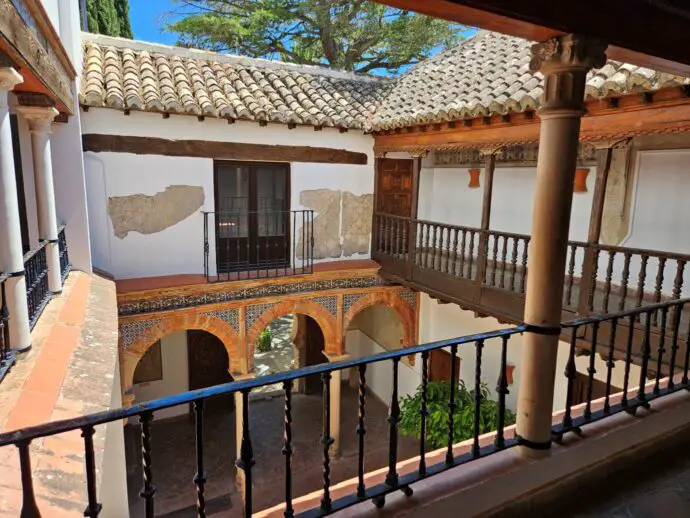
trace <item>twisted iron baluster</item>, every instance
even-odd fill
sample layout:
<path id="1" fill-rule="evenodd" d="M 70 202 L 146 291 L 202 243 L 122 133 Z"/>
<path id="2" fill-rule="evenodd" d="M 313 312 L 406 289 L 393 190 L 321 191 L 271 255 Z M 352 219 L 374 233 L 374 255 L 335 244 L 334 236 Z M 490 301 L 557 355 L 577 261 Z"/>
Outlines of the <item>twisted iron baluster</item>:
<path id="1" fill-rule="evenodd" d="M 19 451 L 22 491 L 23 495 L 22 502 L 21 518 L 41 518 L 41 514 L 36 502 L 34 491 L 32 476 L 32 472 L 29 447 L 31 441 L 23 441 L 16 444 Z"/>
<path id="2" fill-rule="evenodd" d="M 509 287 L 510 291 L 515 291 L 515 279 L 517 271 L 518 248 L 519 240 L 514 237 L 513 242 L 511 262 L 511 269 L 510 282 Z"/>
<path id="3" fill-rule="evenodd" d="M 662 315 L 661 320 L 657 362 L 655 382 L 653 393 L 657 396 L 660 392 L 660 383 L 662 367 L 663 366 L 662 362 L 665 351 L 666 328 L 668 312 L 668 307 L 663 307 L 661 310 Z M 673 373 L 671 371 L 670 376 L 672 377 Z"/>
<path id="4" fill-rule="evenodd" d="M 476 355 L 475 378 L 475 400 L 474 423 L 474 429 L 473 433 L 474 439 L 472 450 L 472 454 L 475 459 L 480 455 L 479 437 L 480 433 L 480 422 L 482 394 L 481 393 L 481 371 L 482 351 L 484 344 L 484 340 L 478 340 L 476 343 Z"/>
<path id="5" fill-rule="evenodd" d="M 284 445 L 282 449 L 282 453 L 285 457 L 285 505 L 284 516 L 287 518 L 294 516 L 294 511 L 292 501 L 292 469 L 291 462 L 293 450 L 292 449 L 292 401 L 291 403 L 293 380 L 287 380 L 283 382 L 284 398 Z"/>
<path id="6" fill-rule="evenodd" d="M 630 252 L 625 252 L 624 257 L 624 262 L 622 274 L 621 291 L 620 289 L 621 294 L 619 302 L 619 311 L 623 311 L 625 308 L 625 302 L 627 297 L 628 291 L 628 286 L 630 274 L 630 266 L 632 255 Z"/>
<path id="7" fill-rule="evenodd" d="M 649 361 L 651 357 L 651 343 L 650 339 L 651 331 L 651 321 L 652 323 L 651 315 L 647 311 L 646 317 L 643 348 L 641 372 L 640 375 L 640 382 L 636 400 L 644 405 L 642 406 L 647 406 L 645 390 L 645 382 L 647 374 Z"/>
<path id="8" fill-rule="evenodd" d="M 364 480 L 364 441 L 366 432 L 365 425 L 366 382 L 366 364 L 359 365 L 359 379 L 358 402 L 359 407 L 357 432 L 359 439 L 358 462 L 358 477 L 357 496 L 363 499 L 366 495 L 366 490 Z"/>
<path id="9" fill-rule="evenodd" d="M 566 306 L 570 306 L 572 298 L 572 289 L 574 281 L 575 261 L 576 260 L 577 246 L 575 245 L 570 245 L 570 256 L 568 264 L 567 280 L 565 296 Z"/>
<path id="10" fill-rule="evenodd" d="M 572 405 L 571 405 L 574 383 L 576 376 L 575 352 L 577 339 L 577 332 L 579 328 L 576 325 L 572 330 L 571 340 L 568 359 L 566 365 L 564 374 L 567 379 L 567 386 L 565 406 L 565 412 L 563 420 L 563 426 L 564 432 L 569 430 L 572 426 Z"/>
<path id="11" fill-rule="evenodd" d="M 505 447 L 504 432 L 506 401 L 506 395 L 509 394 L 507 374 L 507 345 L 510 337 L 506 335 L 502 337 L 501 360 L 499 378 L 496 390 L 499 396 L 499 406 L 498 413 L 497 432 L 494 444 L 497 448 L 501 449 Z"/>
<path id="12" fill-rule="evenodd" d="M 324 372 L 322 375 L 323 391 L 323 432 L 321 441 L 323 448 L 323 494 L 320 505 L 321 510 L 327 512 L 331 512 L 332 502 L 330 492 L 330 448 L 334 441 L 330 434 L 330 381 L 332 376 L 330 372 Z"/>
<path id="13" fill-rule="evenodd" d="M 458 381 L 455 372 L 457 360 L 457 344 L 452 344 L 451 347 L 450 383 L 450 393 L 448 405 L 448 431 L 447 450 L 445 460 L 446 465 L 451 466 L 454 461 L 453 450 L 455 426 L 454 425 L 454 411 L 456 407 L 455 395 Z"/>
<path id="14" fill-rule="evenodd" d="M 139 494 L 141 498 L 145 499 L 145 510 L 146 518 L 154 518 L 154 497 L 156 489 L 153 483 L 151 456 L 151 425 L 153 418 L 153 412 L 145 412 L 140 415 L 142 449 L 143 487 Z"/>
<path id="15" fill-rule="evenodd" d="M 630 371 L 633 339 L 634 339 L 634 327 L 636 320 L 636 315 L 630 315 L 629 320 L 629 325 L 626 349 L 624 371 L 624 379 L 623 394 L 621 402 L 621 406 L 625 409 L 628 405 L 628 394 Z"/>
<path id="16" fill-rule="evenodd" d="M 400 409 L 398 399 L 398 369 L 400 358 L 393 358 L 393 389 L 391 399 L 390 413 L 388 418 L 389 428 L 389 469 L 385 479 L 385 484 L 391 487 L 396 487 L 398 484 L 398 474 L 396 470 L 397 458 L 398 428 L 398 424 L 400 420 Z"/>
<path id="17" fill-rule="evenodd" d="M 604 313 L 608 313 L 609 305 L 609 299 L 611 288 L 611 284 L 614 264 L 615 256 L 615 251 L 609 251 L 609 253 L 605 281 L 603 308 Z"/>
<path id="18" fill-rule="evenodd" d="M 677 358 L 679 332 L 680 324 L 680 319 L 683 309 L 683 305 L 676 305 L 674 314 L 673 329 L 671 352 L 671 356 L 669 368 L 669 374 L 668 389 L 672 390 L 675 385 L 674 379 L 676 358 Z"/>
<path id="19" fill-rule="evenodd" d="M 428 404 L 428 384 L 429 380 L 428 371 L 428 366 L 429 352 L 426 350 L 422 352 L 422 384 L 421 405 L 420 416 L 421 420 L 420 433 L 420 451 L 419 474 L 423 476 L 427 474 L 426 467 L 425 451 L 426 447 L 426 419 L 429 414 L 427 406 Z"/>
<path id="20" fill-rule="evenodd" d="M 605 391 L 605 401 L 603 409 L 604 414 L 608 415 L 610 412 L 610 401 L 609 403 L 611 389 L 612 371 L 615 366 L 614 359 L 614 354 L 616 334 L 618 322 L 618 318 L 614 318 L 611 323 L 611 334 L 609 342 L 609 349 L 606 363 L 607 369 L 607 377 Z"/>
<path id="21" fill-rule="evenodd" d="M 206 474 L 203 464 L 203 418 L 204 400 L 196 400 L 193 404 L 195 413 L 196 435 L 196 454 L 197 470 L 194 479 L 194 483 L 196 487 L 197 495 L 197 514 L 198 518 L 205 518 L 206 514 L 205 507 L 205 498 L 204 494 L 205 490 Z"/>
<path id="22" fill-rule="evenodd" d="M 598 331 L 599 327 L 599 322 L 594 321 L 593 325 L 592 338 L 590 356 L 590 360 L 588 368 L 588 381 L 586 405 L 584 417 L 587 422 L 591 417 L 591 406 L 593 394 L 593 388 L 594 374 L 596 373 L 595 364 Z"/>
<path id="23" fill-rule="evenodd" d="M 255 464 L 253 456 L 253 450 L 250 433 L 249 414 L 248 407 L 249 389 L 245 389 L 241 391 L 242 397 L 242 437 L 240 449 L 240 457 L 235 464 L 244 473 L 244 503 L 243 518 L 251 518 L 253 506 L 252 497 L 252 469 Z"/>

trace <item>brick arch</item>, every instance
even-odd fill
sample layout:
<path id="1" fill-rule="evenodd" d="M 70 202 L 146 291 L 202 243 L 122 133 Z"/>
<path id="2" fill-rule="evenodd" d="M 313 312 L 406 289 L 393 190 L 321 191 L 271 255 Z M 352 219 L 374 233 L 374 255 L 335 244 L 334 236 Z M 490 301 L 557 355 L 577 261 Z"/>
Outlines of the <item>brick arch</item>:
<path id="1" fill-rule="evenodd" d="M 288 314 L 299 314 L 311 317 L 317 322 L 324 336 L 324 345 L 326 354 L 333 354 L 338 355 L 342 354 L 342 336 L 337 330 L 336 318 L 322 305 L 308 299 L 285 300 L 271 307 L 258 317 L 247 334 L 247 355 L 250 365 L 253 365 L 255 345 L 261 333 L 273 320 Z"/>
<path id="2" fill-rule="evenodd" d="M 208 332 L 217 337 L 223 344 L 228 354 L 229 362 L 228 368 L 229 372 L 246 373 L 246 355 L 238 334 L 231 325 L 219 318 L 206 314 L 190 313 L 181 314 L 177 313 L 161 320 L 155 325 L 138 336 L 126 350 L 122 350 L 121 355 L 122 388 L 124 393 L 129 393 L 133 387 L 134 372 L 139 360 L 154 343 L 164 337 L 174 332 L 192 330 L 200 330 Z"/>
<path id="3" fill-rule="evenodd" d="M 407 302 L 394 291 L 369 293 L 353 304 L 344 315 L 342 332 L 344 337 L 353 319 L 361 312 L 372 306 L 379 305 L 389 307 L 395 310 L 399 317 L 403 327 L 403 342 L 402 346 L 406 347 L 414 344 L 416 340 L 416 316 L 415 312 Z"/>

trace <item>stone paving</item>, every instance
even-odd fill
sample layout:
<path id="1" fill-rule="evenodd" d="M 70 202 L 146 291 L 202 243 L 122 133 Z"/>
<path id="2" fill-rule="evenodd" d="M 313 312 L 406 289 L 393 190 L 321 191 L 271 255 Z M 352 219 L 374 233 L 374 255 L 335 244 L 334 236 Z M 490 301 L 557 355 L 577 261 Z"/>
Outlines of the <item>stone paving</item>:
<path id="1" fill-rule="evenodd" d="M 256 351 L 254 357 L 254 367 L 257 377 L 268 375 L 293 369 L 298 367 L 294 362 L 293 345 L 291 339 L 291 331 L 293 319 L 293 315 L 285 315 L 285 316 L 277 318 L 268 326 L 272 334 L 272 343 L 271 350 L 263 353 Z M 253 391 L 254 394 L 263 393 L 270 393 L 282 390 L 282 384 L 266 385 Z"/>
<path id="2" fill-rule="evenodd" d="M 192 481 L 195 472 L 194 425 L 188 417 L 154 423 L 152 433 L 152 460 L 155 486 L 159 489 L 156 495 L 156 514 L 170 518 L 192 516 L 196 495 Z M 256 464 L 253 471 L 255 512 L 279 504 L 284 500 L 284 457 L 281 452 L 283 445 L 283 398 L 269 398 L 250 402 L 250 428 Z M 241 498 L 235 485 L 235 414 L 209 416 L 205 424 L 205 454 L 207 477 L 206 494 L 210 515 L 214 513 L 224 517 L 241 517 Z M 295 497 L 321 489 L 323 482 L 322 473 L 323 449 L 320 443 L 322 404 L 320 396 L 294 395 L 293 400 L 293 493 Z M 331 484 L 356 477 L 357 471 L 358 436 L 354 432 L 357 425 L 357 394 L 345 384 L 342 388 L 341 439 L 342 456 L 332 462 Z M 370 397 L 367 402 L 365 449 L 365 469 L 369 471 L 386 466 L 388 459 L 388 437 L 387 408 L 382 402 Z M 128 456 L 130 510 L 132 518 L 144 516 L 142 503 L 138 493 L 142 484 L 140 460 Z M 399 459 L 411 458 L 418 453 L 418 442 L 413 438 L 401 437 L 399 443 Z M 138 436 L 138 428 L 132 426 L 127 432 Z"/>

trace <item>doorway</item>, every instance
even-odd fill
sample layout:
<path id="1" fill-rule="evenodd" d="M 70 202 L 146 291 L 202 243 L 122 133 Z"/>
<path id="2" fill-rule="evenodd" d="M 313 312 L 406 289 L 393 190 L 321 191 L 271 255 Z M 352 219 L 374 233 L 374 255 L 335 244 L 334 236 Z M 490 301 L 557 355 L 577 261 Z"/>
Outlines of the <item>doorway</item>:
<path id="1" fill-rule="evenodd" d="M 587 398 L 589 386 L 589 375 L 584 373 L 576 372 L 575 378 L 573 380 L 571 398 L 569 402 L 570 406 L 578 405 L 587 401 Z M 606 393 L 606 383 L 596 379 L 592 379 L 592 401 L 605 397 Z M 615 394 L 622 391 L 622 389 L 611 385 L 609 394 Z"/>
<path id="2" fill-rule="evenodd" d="M 214 172 L 216 209 L 215 222 L 217 257 L 217 268 L 219 273 L 224 273 L 263 268 L 284 268 L 289 266 L 290 237 L 289 164 L 267 163 L 216 162 Z"/>
<path id="3" fill-rule="evenodd" d="M 311 366 L 326 363 L 327 359 L 323 353 L 325 343 L 323 333 L 318 323 L 312 317 L 307 317 L 303 320 L 306 322 L 306 366 Z M 305 377 L 305 394 L 319 394 L 324 390 L 320 373 Z"/>
<path id="4" fill-rule="evenodd" d="M 187 349 L 189 380 L 189 390 L 195 390 L 232 382 L 233 378 L 229 373 L 229 358 L 225 347 L 221 340 L 214 335 L 205 331 L 195 330 L 187 330 Z M 234 394 L 227 394 L 222 396 L 206 399 L 204 403 L 204 411 L 221 413 L 234 411 Z"/>

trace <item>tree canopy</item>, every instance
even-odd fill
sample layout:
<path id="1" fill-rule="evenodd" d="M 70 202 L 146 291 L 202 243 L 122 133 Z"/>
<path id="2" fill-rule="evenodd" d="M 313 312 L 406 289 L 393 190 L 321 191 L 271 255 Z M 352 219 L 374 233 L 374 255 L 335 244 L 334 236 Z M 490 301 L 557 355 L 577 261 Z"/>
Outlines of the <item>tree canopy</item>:
<path id="1" fill-rule="evenodd" d="M 270 58 L 311 65 L 325 65 L 333 68 L 364 73 L 378 71 L 394 73 L 406 66 L 417 63 L 439 48 L 446 48 L 457 42 L 464 27 L 447 22 L 374 3 L 367 0 L 175 0 L 178 5 L 175 14 L 182 18 L 166 26 L 168 30 L 178 34 L 178 45 L 233 53 L 253 57 Z"/>
<path id="2" fill-rule="evenodd" d="M 128 0 L 87 0 L 86 5 L 88 25 L 90 32 L 112 36 L 128 38 L 133 38 L 129 15 L 129 4 Z"/>

